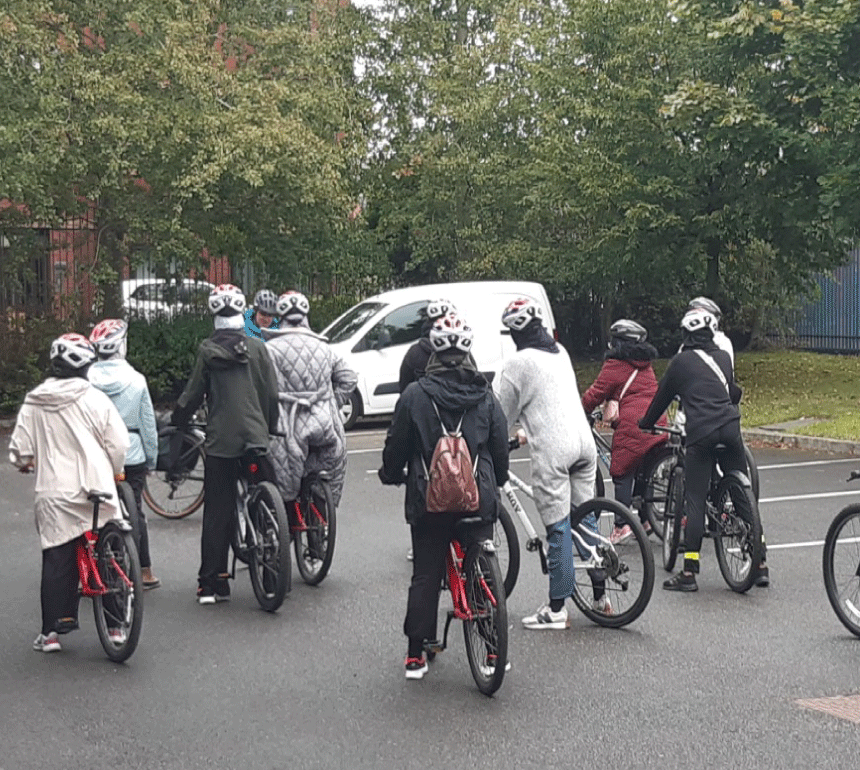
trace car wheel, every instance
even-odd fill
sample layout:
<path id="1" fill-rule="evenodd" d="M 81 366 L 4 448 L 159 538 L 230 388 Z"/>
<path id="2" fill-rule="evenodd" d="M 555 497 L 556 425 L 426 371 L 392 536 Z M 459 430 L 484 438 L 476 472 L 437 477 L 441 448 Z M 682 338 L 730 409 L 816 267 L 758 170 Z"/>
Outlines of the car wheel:
<path id="1" fill-rule="evenodd" d="M 340 416 L 345 429 L 348 430 L 352 428 L 360 416 L 362 411 L 361 402 L 361 398 L 357 391 L 353 391 L 350 395 L 348 400 L 340 409 Z"/>

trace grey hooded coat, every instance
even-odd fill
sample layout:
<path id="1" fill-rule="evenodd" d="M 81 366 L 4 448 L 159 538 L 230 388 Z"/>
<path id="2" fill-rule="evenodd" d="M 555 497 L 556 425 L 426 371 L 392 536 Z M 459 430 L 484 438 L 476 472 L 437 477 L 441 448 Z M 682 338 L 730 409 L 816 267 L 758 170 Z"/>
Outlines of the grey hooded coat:
<path id="1" fill-rule="evenodd" d="M 331 476 L 331 488 L 334 505 L 338 507 L 342 492 L 346 465 L 345 435 L 339 410 L 356 386 L 358 376 L 332 350 L 325 339 L 304 326 L 289 326 L 277 331 L 265 330 L 266 346 L 276 371 L 280 409 L 278 431 L 286 435 L 272 440 L 271 449 L 279 489 L 285 501 L 298 498 L 302 478 L 312 471 L 327 471 Z"/>

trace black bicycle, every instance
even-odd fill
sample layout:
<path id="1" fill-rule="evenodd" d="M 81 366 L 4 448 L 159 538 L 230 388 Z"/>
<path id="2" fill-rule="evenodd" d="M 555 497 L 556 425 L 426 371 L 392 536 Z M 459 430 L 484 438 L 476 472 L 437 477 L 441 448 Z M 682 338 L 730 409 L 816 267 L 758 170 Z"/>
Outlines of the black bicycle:
<path id="1" fill-rule="evenodd" d="M 715 448 L 716 459 L 706 500 L 706 516 L 704 536 L 714 540 L 718 565 L 725 581 L 733 591 L 741 593 L 748 591 L 756 581 L 763 552 L 762 528 L 756 499 L 748 477 L 736 470 L 723 475 L 719 468 L 719 459 L 725 447 L 718 444 Z M 663 566 L 668 571 L 674 569 L 678 553 L 684 553 L 682 534 L 685 526 L 684 505 L 685 480 L 684 475 L 685 443 L 684 432 L 676 428 L 656 426 L 651 430 L 670 434 L 669 446 L 675 458 L 668 483 L 663 520 L 663 542 L 662 546 Z"/>
<path id="2" fill-rule="evenodd" d="M 823 565 L 824 583 L 828 598 L 837 616 L 844 626 L 856 636 L 860 636 L 860 504 L 854 503 L 847 506 L 838 513 L 830 525 L 825 540 L 823 552 Z M 860 478 L 860 472 L 853 470 L 848 479 L 849 482 Z"/>

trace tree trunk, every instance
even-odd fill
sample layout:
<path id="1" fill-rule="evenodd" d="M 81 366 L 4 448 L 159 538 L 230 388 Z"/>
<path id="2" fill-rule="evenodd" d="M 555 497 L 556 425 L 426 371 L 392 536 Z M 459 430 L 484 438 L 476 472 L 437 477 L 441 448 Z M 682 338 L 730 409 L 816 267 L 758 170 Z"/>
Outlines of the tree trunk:
<path id="1" fill-rule="evenodd" d="M 719 239 L 715 238 L 710 238 L 707 243 L 707 253 L 708 257 L 704 291 L 706 296 L 713 298 L 719 294 L 720 280 L 720 249 L 721 243 Z"/>

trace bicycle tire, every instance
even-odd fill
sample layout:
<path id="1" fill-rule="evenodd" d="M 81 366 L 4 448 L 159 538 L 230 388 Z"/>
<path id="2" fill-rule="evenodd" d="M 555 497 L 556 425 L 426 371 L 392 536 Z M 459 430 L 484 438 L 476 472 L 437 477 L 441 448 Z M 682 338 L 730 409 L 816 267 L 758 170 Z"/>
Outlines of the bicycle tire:
<path id="1" fill-rule="evenodd" d="M 636 620 L 646 608 L 653 592 L 655 572 L 653 553 L 645 530 L 638 518 L 630 509 L 614 500 L 603 498 L 596 498 L 579 505 L 571 517 L 572 524 L 585 538 L 589 530 L 582 520 L 594 514 L 601 539 L 594 544 L 602 560 L 602 566 L 596 569 L 577 566 L 575 552 L 574 588 L 572 599 L 580 611 L 592 622 L 607 628 L 620 628 Z M 610 544 L 609 537 L 618 520 L 631 527 L 633 537 L 619 544 Z M 611 610 L 598 609 L 595 605 L 595 578 L 602 580 Z"/>
<path id="2" fill-rule="evenodd" d="M 605 496 L 605 482 L 600 468 L 600 464 L 598 464 L 595 481 L 595 497 L 601 498 Z"/>
<path id="3" fill-rule="evenodd" d="M 335 549 L 336 533 L 336 510 L 332 499 L 330 486 L 327 481 L 320 479 L 311 483 L 300 504 L 305 524 L 304 530 L 296 528 L 292 534 L 298 571 L 306 584 L 313 586 L 318 585 L 327 575 L 331 566 Z M 311 510 L 312 501 L 317 511 Z"/>
<path id="4" fill-rule="evenodd" d="M 109 522 L 100 530 L 95 549 L 95 557 L 99 575 L 109 594 L 92 597 L 96 629 L 99 640 L 109 659 L 117 663 L 127 660 L 134 652 L 138 644 L 142 628 L 144 590 L 138 552 L 131 532 L 124 530 L 115 522 Z M 111 638 L 111 629 L 121 629 L 124 635 L 122 642 Z M 123 576 L 132 584 L 127 584 Z"/>
<path id="5" fill-rule="evenodd" d="M 506 597 L 494 589 L 504 585 L 501 571 L 495 553 L 484 549 L 481 543 L 474 543 L 469 548 L 465 557 L 463 570 L 467 608 L 471 617 L 463 620 L 464 638 L 467 655 L 473 678 L 479 690 L 486 696 L 491 696 L 501 687 L 508 659 L 508 627 Z"/>
<path id="6" fill-rule="evenodd" d="M 684 494 L 684 472 L 682 467 L 676 464 L 670 477 L 669 486 L 667 494 L 667 508 L 664 512 L 663 525 L 662 559 L 664 570 L 671 572 L 674 568 L 679 550 L 682 525 Z"/>
<path id="7" fill-rule="evenodd" d="M 711 502 L 714 506 L 718 530 L 714 535 L 716 554 L 721 574 L 732 591 L 743 594 L 752 587 L 757 579 L 762 549 L 762 530 L 757 505 L 750 488 L 742 484 L 738 477 L 730 473 L 722 478 L 717 485 Z M 737 511 L 741 496 L 745 499 L 750 514 L 745 517 Z"/>
<path id="8" fill-rule="evenodd" d="M 842 509 L 831 522 L 825 539 L 822 562 L 825 588 L 829 601 L 841 623 L 856 636 L 860 637 L 860 504 L 852 504 Z M 841 587 L 839 577 L 844 571 L 837 566 L 844 561 L 847 567 L 845 573 L 848 583 L 845 588 Z M 846 528 L 850 528 L 849 536 L 843 541 L 840 537 Z M 837 556 L 837 544 L 846 557 Z"/>
<path id="9" fill-rule="evenodd" d="M 127 481 L 117 482 L 117 499 L 123 519 L 130 524 L 136 548 L 140 551 L 140 513 L 137 506 L 133 491 L 130 485 Z"/>
<path id="10" fill-rule="evenodd" d="M 503 579 L 506 597 L 510 597 L 516 585 L 521 565 L 521 559 L 519 539 L 517 531 L 511 515 L 505 507 L 501 506 L 499 510 L 499 515 L 494 525 L 493 542 Z"/>
<path id="11" fill-rule="evenodd" d="M 659 539 L 663 540 L 663 521 L 668 493 L 669 483 L 674 467 L 677 463 L 676 453 L 670 448 L 664 446 L 653 454 L 643 474 L 645 480 L 643 500 L 642 504 L 647 518 L 651 525 L 653 531 Z"/>
<path id="12" fill-rule="evenodd" d="M 202 505 L 204 500 L 203 467 L 206 455 L 200 447 L 198 459 L 192 468 L 184 471 L 174 478 L 166 471 L 152 471 L 147 474 L 143 490 L 143 499 L 152 511 L 167 519 L 182 519 L 197 511 Z"/>
<path id="13" fill-rule="evenodd" d="M 249 500 L 249 517 L 255 530 L 256 543 L 250 550 L 250 562 L 249 566 L 252 586 L 256 598 L 261 607 L 268 612 L 274 612 L 280 607 L 289 588 L 290 576 L 290 548 L 289 529 L 283 501 L 274 484 L 264 481 L 256 485 Z"/>
<path id="14" fill-rule="evenodd" d="M 235 556 L 236 560 L 245 565 L 249 565 L 251 560 L 249 543 L 246 530 L 247 523 L 239 508 L 241 500 L 246 499 L 247 495 L 247 482 L 241 477 L 237 480 L 236 505 L 236 509 L 234 517 L 233 525 L 231 529 L 231 548 Z"/>

